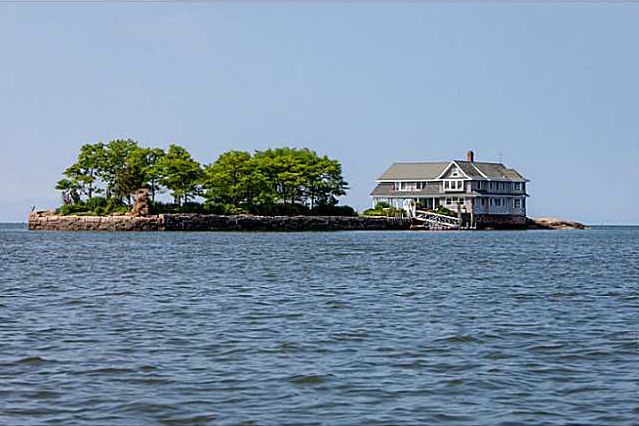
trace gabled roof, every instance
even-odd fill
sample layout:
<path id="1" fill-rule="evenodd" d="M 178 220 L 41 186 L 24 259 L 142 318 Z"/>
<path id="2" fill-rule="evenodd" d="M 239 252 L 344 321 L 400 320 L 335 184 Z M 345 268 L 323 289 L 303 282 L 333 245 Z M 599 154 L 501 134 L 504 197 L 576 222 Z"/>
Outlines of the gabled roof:
<path id="1" fill-rule="evenodd" d="M 410 179 L 421 180 L 429 180 L 436 179 L 451 162 L 420 162 L 418 163 L 393 163 L 377 180 L 406 180 Z"/>
<path id="2" fill-rule="evenodd" d="M 379 181 L 408 180 L 437 180 L 453 162 L 449 161 L 447 162 L 430 162 L 408 163 L 393 163 L 378 179 Z M 472 179 L 488 179 L 505 180 L 517 182 L 523 182 L 527 180 L 519 173 L 516 170 L 508 168 L 500 163 L 474 162 L 455 160 L 454 163 L 458 165 L 462 172 Z"/>

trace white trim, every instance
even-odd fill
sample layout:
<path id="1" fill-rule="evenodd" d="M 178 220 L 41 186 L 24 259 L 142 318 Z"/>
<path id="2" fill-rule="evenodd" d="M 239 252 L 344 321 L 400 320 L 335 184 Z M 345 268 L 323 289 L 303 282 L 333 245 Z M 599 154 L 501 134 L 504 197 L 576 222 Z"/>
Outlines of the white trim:
<path id="1" fill-rule="evenodd" d="M 471 179 L 455 161 L 453 159 L 443 171 L 437 178 L 438 180 L 442 180 L 442 178 L 451 167 L 454 164 L 457 168 L 467 179 Z"/>
<path id="2" fill-rule="evenodd" d="M 382 179 L 384 180 L 376 179 L 375 182 L 378 183 L 388 183 L 405 181 L 408 182 L 413 182 L 417 181 L 424 182 L 440 182 L 444 180 L 448 180 L 450 178 L 423 179 L 425 178 L 412 178 L 408 179 Z M 471 178 L 467 177 L 461 179 L 465 180 L 478 181 L 484 181 L 505 182 L 522 183 L 531 181 L 527 179 L 525 180 L 516 180 L 497 178 L 487 178 L 475 177 Z"/>
<path id="3" fill-rule="evenodd" d="M 484 197 L 505 198 L 517 198 L 521 197 L 523 198 L 531 196 L 527 194 L 505 194 L 497 193 L 475 194 L 466 193 L 462 192 L 456 193 L 455 192 L 441 193 L 437 195 L 429 194 L 420 194 L 416 191 L 407 191 L 407 194 L 393 195 L 369 195 L 369 197 L 374 198 L 445 198 L 448 196 L 457 196 L 455 197 L 463 196 L 466 198 L 480 198 Z"/>
<path id="4" fill-rule="evenodd" d="M 442 180 L 438 179 L 431 179 L 415 178 L 411 178 L 409 179 L 384 179 L 382 180 L 378 179 L 374 182 L 381 183 L 404 182 L 438 182 Z"/>

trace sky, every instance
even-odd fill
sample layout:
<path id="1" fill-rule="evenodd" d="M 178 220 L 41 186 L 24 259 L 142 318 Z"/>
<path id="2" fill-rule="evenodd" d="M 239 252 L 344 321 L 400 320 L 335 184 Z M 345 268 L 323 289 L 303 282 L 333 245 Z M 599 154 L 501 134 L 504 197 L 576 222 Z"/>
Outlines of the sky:
<path id="1" fill-rule="evenodd" d="M 529 179 L 528 216 L 552 216 L 594 224 L 638 224 L 639 58 L 638 3 L 440 2 L 368 2 L 112 3 L 0 3 L 0 222 L 24 222 L 33 204 L 39 209 L 58 207 L 61 195 L 53 188 L 66 167 L 73 163 L 81 144 L 131 137 L 144 146 L 184 145 L 204 165 L 213 162 L 220 153 L 230 149 L 251 151 L 280 146 L 307 147 L 341 161 L 350 190 L 340 203 L 367 209 L 375 180 L 392 162 L 462 160 L 471 148 L 477 161 L 502 161 Z"/>

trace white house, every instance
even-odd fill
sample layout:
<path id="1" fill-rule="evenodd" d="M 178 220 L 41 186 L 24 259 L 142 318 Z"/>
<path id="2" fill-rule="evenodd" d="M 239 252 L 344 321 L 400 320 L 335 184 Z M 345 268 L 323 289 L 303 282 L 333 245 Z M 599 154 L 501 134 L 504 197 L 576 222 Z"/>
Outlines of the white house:
<path id="1" fill-rule="evenodd" d="M 380 201 L 402 209 L 405 200 L 414 200 L 422 210 L 434 209 L 441 205 L 455 212 L 472 213 L 476 217 L 484 216 L 499 219 L 494 216 L 516 216 L 518 221 L 525 220 L 526 212 L 526 188 L 528 180 L 517 171 L 509 168 L 500 163 L 475 162 L 473 151 L 468 151 L 466 161 L 456 160 L 440 162 L 393 163 L 376 181 L 377 185 L 371 193 L 374 207 Z"/>

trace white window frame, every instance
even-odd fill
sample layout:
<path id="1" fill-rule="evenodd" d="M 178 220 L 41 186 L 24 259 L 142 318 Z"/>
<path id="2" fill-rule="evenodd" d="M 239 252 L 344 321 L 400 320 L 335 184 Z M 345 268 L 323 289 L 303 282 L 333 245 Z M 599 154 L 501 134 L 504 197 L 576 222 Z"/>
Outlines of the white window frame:
<path id="1" fill-rule="evenodd" d="M 419 181 L 400 181 L 395 183 L 395 190 L 401 192 L 412 192 L 419 191 L 423 189 L 423 182 Z"/>
<path id="2" fill-rule="evenodd" d="M 462 179 L 446 179 L 448 180 L 444 180 L 444 190 L 447 191 L 464 191 L 464 180 Z"/>

